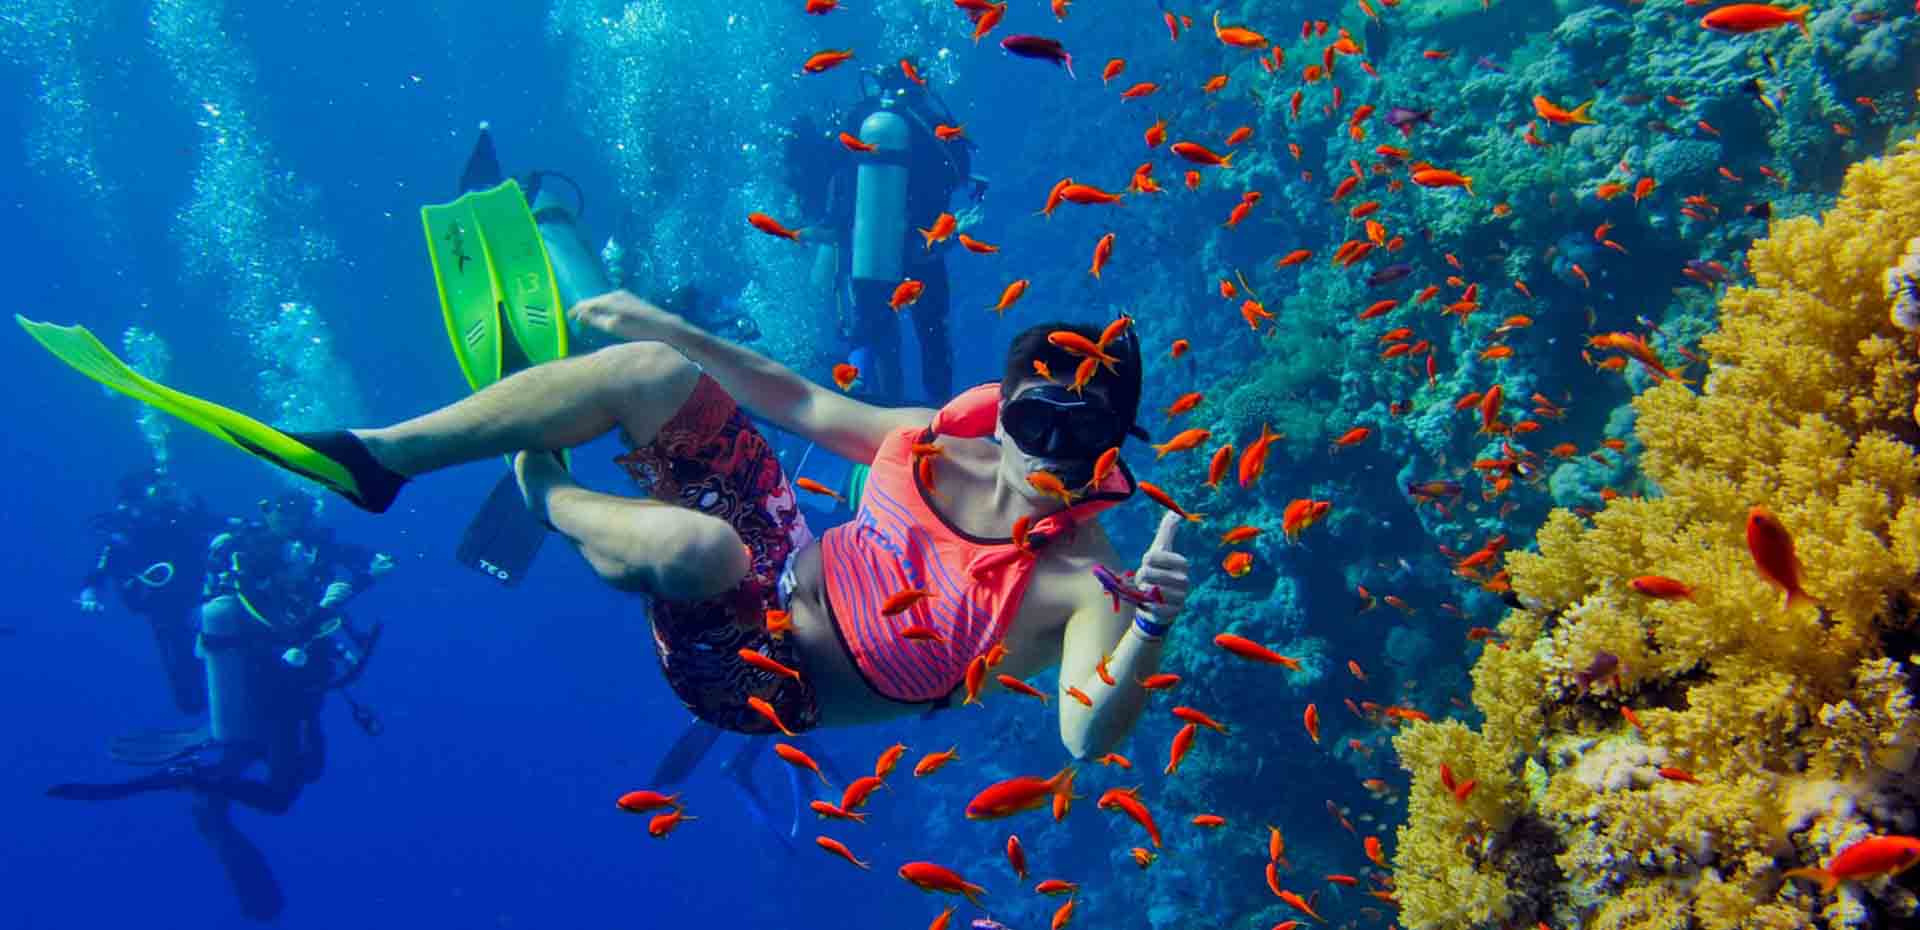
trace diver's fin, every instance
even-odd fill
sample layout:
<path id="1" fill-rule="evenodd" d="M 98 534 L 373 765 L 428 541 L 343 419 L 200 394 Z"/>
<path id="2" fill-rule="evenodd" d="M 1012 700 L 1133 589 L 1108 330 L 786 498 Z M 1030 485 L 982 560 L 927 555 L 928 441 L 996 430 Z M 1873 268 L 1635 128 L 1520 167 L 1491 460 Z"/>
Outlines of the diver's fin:
<path id="1" fill-rule="evenodd" d="M 736 768 L 729 765 L 729 775 L 753 819 L 759 823 L 781 843 L 790 852 L 794 851 L 799 821 L 797 815 L 791 828 L 776 823 L 771 807 L 754 784 L 752 767 Z M 789 779 L 793 786 L 795 805 L 803 804 L 804 795 L 799 785 L 797 769 L 787 766 L 781 766 L 789 771 Z M 764 737 L 749 737 L 749 742 L 764 741 Z"/>
<path id="2" fill-rule="evenodd" d="M 517 181 L 509 180 L 489 189 L 465 194 L 451 203 L 423 206 L 421 215 L 443 314 L 454 351 L 471 389 L 477 391 L 522 368 L 563 357 L 567 351 L 566 328 L 557 285 L 538 229 Z"/>
<path id="3" fill-rule="evenodd" d="M 546 538 L 548 529 L 528 510 L 514 473 L 510 472 L 501 478 L 464 533 L 456 553 L 458 562 L 496 579 L 504 586 L 515 586 L 523 579 Z"/>
<path id="4" fill-rule="evenodd" d="M 709 751 L 722 733 L 720 729 L 696 718 L 691 720 L 676 739 L 659 764 L 648 784 L 655 787 L 668 787 L 684 781 Z"/>
<path id="5" fill-rule="evenodd" d="M 15 320 L 49 352 L 79 372 L 110 389 L 143 402 L 271 464 L 322 485 L 372 513 L 385 512 L 407 479 L 379 464 L 356 437 L 344 431 L 306 434 L 282 431 L 236 411 L 184 393 L 148 379 L 128 366 L 84 327 L 58 325 L 30 320 L 16 313 Z"/>
<path id="6" fill-rule="evenodd" d="M 273 921 L 285 908 L 285 898 L 264 856 L 258 848 L 233 825 L 225 801 L 204 797 L 196 799 L 193 815 L 196 828 L 215 853 L 231 883 L 244 916 L 255 921 Z"/>
<path id="7" fill-rule="evenodd" d="M 480 126 L 478 138 L 462 172 L 460 180 L 459 194 L 495 187 L 505 178 L 497 156 L 488 124 L 484 122 Z"/>
<path id="8" fill-rule="evenodd" d="M 511 337 L 505 353 L 502 376 L 567 355 L 567 328 L 557 282 L 545 245 L 526 199 L 517 182 L 509 181 L 487 191 L 466 195 L 474 223 L 478 226 L 485 256 L 493 274 L 499 306 Z"/>
<path id="9" fill-rule="evenodd" d="M 176 766 L 133 779 L 114 783 L 62 783 L 50 787 L 45 791 L 47 797 L 64 800 L 107 801 L 120 800 L 148 792 L 189 788 L 195 781 L 192 766 Z"/>
<path id="10" fill-rule="evenodd" d="M 139 766 L 155 766 L 170 765 L 188 758 L 213 744 L 209 727 L 202 725 L 197 727 L 136 732 L 115 737 L 109 744 L 109 755 L 118 762 Z"/>
<path id="11" fill-rule="evenodd" d="M 503 364 L 503 330 L 494 280 L 470 206 L 471 193 L 449 204 L 422 207 L 421 214 L 437 289 L 445 321 L 457 361 L 470 386 L 475 391 L 500 380 Z"/>
<path id="12" fill-rule="evenodd" d="M 466 194 L 451 203 L 422 207 L 422 217 L 443 313 L 456 358 L 471 388 L 477 391 L 518 370 L 567 355 L 567 333 L 557 283 L 535 221 L 517 181 L 510 180 Z M 524 576 L 545 539 L 547 528 L 527 512 L 511 473 L 495 489 L 467 529 L 456 555 L 458 561 L 511 586 Z M 476 163 L 490 162 L 497 173 L 490 136 L 483 130 L 466 176 L 474 179 Z"/>

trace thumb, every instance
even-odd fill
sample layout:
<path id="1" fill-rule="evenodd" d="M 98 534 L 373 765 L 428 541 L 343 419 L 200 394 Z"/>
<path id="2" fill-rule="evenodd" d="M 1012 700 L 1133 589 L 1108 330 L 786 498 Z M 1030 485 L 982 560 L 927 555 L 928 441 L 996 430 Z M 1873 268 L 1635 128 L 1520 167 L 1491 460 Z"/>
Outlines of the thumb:
<path id="1" fill-rule="evenodd" d="M 1163 514 L 1162 519 L 1157 528 L 1155 537 L 1149 547 L 1149 551 L 1168 551 L 1172 550 L 1178 530 L 1185 521 L 1177 514 L 1169 511 Z"/>

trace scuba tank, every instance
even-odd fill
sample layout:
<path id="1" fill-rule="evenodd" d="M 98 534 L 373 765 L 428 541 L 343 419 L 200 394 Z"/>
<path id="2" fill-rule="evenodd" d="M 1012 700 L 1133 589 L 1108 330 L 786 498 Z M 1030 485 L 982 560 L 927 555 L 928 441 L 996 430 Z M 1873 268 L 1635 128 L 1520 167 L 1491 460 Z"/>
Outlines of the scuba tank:
<path id="1" fill-rule="evenodd" d="M 858 165 L 851 245 L 851 275 L 857 286 L 864 281 L 884 282 L 889 292 L 905 277 L 903 255 L 907 231 L 908 156 L 911 142 L 909 122 L 891 110 L 892 98 L 882 98 L 881 107 L 862 122 L 859 139 L 877 148 Z"/>
<path id="2" fill-rule="evenodd" d="M 585 299 L 609 292 L 614 288 L 599 255 L 588 246 L 578 225 L 578 217 L 584 210 L 584 200 L 576 183 L 564 175 L 550 171 L 534 171 L 527 178 L 529 206 L 548 257 L 563 305 L 570 308 Z M 594 349 L 608 344 L 609 339 L 596 330 L 582 326 L 568 317 L 568 340 Z M 570 207 L 547 180 L 559 178 L 575 189 L 574 204 Z"/>
<path id="3" fill-rule="evenodd" d="M 585 242 L 577 224 L 585 202 L 576 194 L 576 206 L 571 209 L 546 181 L 557 177 L 572 185 L 572 181 L 555 172 L 541 171 L 530 176 L 530 208 L 548 255 L 563 302 L 570 307 L 584 299 L 608 292 L 613 288 L 599 257 Z"/>
<path id="4" fill-rule="evenodd" d="M 266 721 L 260 717 L 264 702 L 259 699 L 263 687 L 272 687 L 260 676 L 278 671 L 264 666 L 245 642 L 259 635 L 259 622 L 253 618 L 237 597 L 224 596 L 208 601 L 200 610 L 200 636 L 195 648 L 205 665 L 211 735 L 218 742 L 259 742 L 267 737 Z"/>

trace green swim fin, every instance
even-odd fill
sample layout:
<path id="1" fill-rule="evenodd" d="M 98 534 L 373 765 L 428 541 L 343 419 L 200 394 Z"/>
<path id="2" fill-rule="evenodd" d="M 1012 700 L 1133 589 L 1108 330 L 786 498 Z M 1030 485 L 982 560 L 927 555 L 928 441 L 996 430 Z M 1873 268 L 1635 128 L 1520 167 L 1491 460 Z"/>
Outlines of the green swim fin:
<path id="1" fill-rule="evenodd" d="M 422 218 L 445 320 L 457 361 L 475 392 L 527 367 L 567 356 L 567 332 L 557 282 L 537 226 L 518 182 L 510 179 L 490 189 L 468 192 L 450 203 L 422 207 Z M 511 470 L 495 487 L 469 525 L 456 552 L 456 560 L 508 586 L 519 584 L 549 532 L 526 508 Z"/>
<path id="2" fill-rule="evenodd" d="M 16 313 L 15 319 L 30 336 L 61 361 L 106 387 L 159 409 L 264 461 L 325 486 L 367 510 L 380 513 L 389 506 L 405 479 L 384 470 L 349 433 L 299 434 L 282 431 L 236 411 L 184 393 L 144 377 L 127 365 L 85 328 L 32 321 Z"/>
<path id="3" fill-rule="evenodd" d="M 491 189 L 467 193 L 450 203 L 422 207 L 421 215 L 446 325 L 458 363 L 475 392 L 522 368 L 564 357 L 567 353 L 567 332 L 556 279 L 536 224 L 518 183 L 510 179 Z"/>

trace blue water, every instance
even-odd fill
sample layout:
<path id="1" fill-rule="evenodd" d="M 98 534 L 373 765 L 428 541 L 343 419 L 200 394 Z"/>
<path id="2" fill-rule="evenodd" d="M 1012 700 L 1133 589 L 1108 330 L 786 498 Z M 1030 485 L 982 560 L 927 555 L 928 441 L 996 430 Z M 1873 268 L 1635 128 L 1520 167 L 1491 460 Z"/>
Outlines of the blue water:
<path id="1" fill-rule="evenodd" d="M 1515 47 L 1556 25 L 1527 0 L 1496 5 L 1520 13 L 1407 39 L 1388 30 L 1403 68 L 1419 46 L 1452 48 L 1453 63 L 1370 96 L 1345 62 L 1346 111 L 1291 127 L 1245 90 L 1262 79 L 1247 55 L 1223 52 L 1195 7 L 1196 30 L 1170 45 L 1157 7 L 1134 0 L 1082 0 L 1062 24 L 1030 0 L 977 46 L 951 6 L 850 1 L 824 19 L 801 15 L 801 3 L 253 3 L 12 0 L 0 22 L 0 271 L 9 312 L 88 327 L 116 350 L 134 326 L 171 350 L 168 384 L 301 428 L 388 423 L 462 397 L 421 239 L 420 206 L 450 199 L 477 125 L 490 122 L 509 172 L 562 169 L 586 190 L 585 241 L 621 241 L 635 286 L 691 284 L 758 321 L 770 352 L 819 380 L 840 352 L 829 311 L 804 296 L 805 262 L 743 224 L 745 211 L 781 207 L 779 125 L 855 99 L 854 66 L 803 78 L 798 64 L 820 48 L 855 47 L 868 67 L 913 55 L 976 142 L 973 170 L 992 179 L 975 235 L 1003 247 L 993 258 L 951 254 L 955 386 L 997 379 L 1007 337 L 1040 320 L 1139 317 L 1151 361 L 1175 334 L 1193 338 L 1193 356 L 1150 373 L 1143 416 L 1161 441 L 1172 432 L 1156 411 L 1191 389 L 1213 398 L 1195 420 L 1242 444 L 1269 415 L 1297 434 L 1256 495 L 1229 491 L 1184 545 L 1212 599 L 1182 622 L 1298 646 L 1310 670 L 1293 680 L 1228 665 L 1198 645 L 1166 663 L 1192 680 L 1184 697 L 1233 723 L 1239 741 L 1210 740 L 1178 781 L 1159 775 L 1175 725 L 1156 707 L 1124 746 L 1134 773 L 1081 765 L 1081 800 L 1063 825 L 1036 815 L 986 825 L 963 820 L 964 802 L 988 781 L 1064 765 L 1054 712 L 1010 696 L 936 717 L 813 734 L 825 753 L 856 775 L 892 742 L 912 747 L 863 828 L 804 820 L 791 851 L 750 815 L 718 768 L 741 738 L 724 741 L 682 787 L 692 821 L 663 841 L 612 802 L 645 782 L 688 716 L 660 677 L 641 601 L 608 588 L 556 540 L 520 587 L 503 588 L 452 561 L 461 528 L 500 474 L 497 462 L 468 466 L 414 484 L 378 519 L 329 498 L 322 519 L 342 538 L 394 554 L 399 566 L 351 609 L 388 630 L 357 699 L 378 711 L 386 732 L 364 736 L 337 698 L 327 704 L 328 769 L 286 817 L 234 814 L 271 863 L 289 902 L 278 927 L 922 927 L 946 906 L 893 877 L 901 862 L 931 858 L 989 887 L 989 911 L 960 906 L 957 923 L 990 914 L 1022 930 L 1043 925 L 1059 902 L 1030 893 L 1043 876 L 1083 882 L 1077 926 L 1267 926 L 1288 915 L 1262 886 L 1267 821 L 1285 825 L 1303 891 L 1319 874 L 1367 869 L 1329 802 L 1390 843 L 1399 809 L 1360 790 L 1363 777 L 1406 786 L 1381 726 L 1349 724 L 1343 697 L 1413 702 L 1442 717 L 1478 647 L 1416 633 L 1383 639 L 1387 607 L 1353 623 L 1354 584 L 1465 607 L 1449 628 L 1498 622 L 1499 602 L 1450 576 L 1434 545 L 1469 551 L 1497 530 L 1524 545 L 1549 504 L 1598 503 L 1598 486 L 1630 482 L 1630 468 L 1588 470 L 1506 512 L 1412 508 L 1404 483 L 1456 477 L 1486 447 L 1439 409 L 1486 378 L 1450 321 L 1421 324 L 1447 353 L 1441 384 L 1406 421 L 1387 412 L 1426 382 L 1375 360 L 1374 329 L 1355 336 L 1355 311 L 1448 275 L 1437 254 L 1453 248 L 1474 264 L 1493 320 L 1525 310 L 1542 324 L 1511 341 L 1537 358 L 1579 343 L 1582 311 L 1599 304 L 1599 328 L 1626 328 L 1642 306 L 1692 340 L 1710 324 L 1711 306 L 1677 271 L 1690 258 L 1736 259 L 1763 224 L 1736 215 L 1766 189 L 1720 194 L 1729 219 L 1709 234 L 1585 196 L 1623 150 L 1661 142 L 1652 129 L 1603 147 L 1578 203 L 1482 177 L 1479 210 L 1510 197 L 1520 221 L 1497 232 L 1379 194 L 1417 276 L 1387 292 L 1341 281 L 1314 316 L 1282 316 L 1279 337 L 1255 337 L 1216 288 L 1243 270 L 1277 312 L 1300 278 L 1270 269 L 1272 257 L 1361 235 L 1326 203 L 1326 189 L 1348 170 L 1343 116 L 1359 101 L 1379 106 L 1366 147 L 1406 142 L 1382 120 L 1395 104 L 1440 110 L 1412 141 L 1455 163 L 1521 141 L 1472 139 L 1460 126 L 1525 124 L 1527 95 L 1549 89 L 1568 107 L 1597 93 L 1583 75 L 1543 88 L 1470 64 L 1481 54 L 1521 69 Z M 146 624 L 120 607 L 83 615 L 73 601 L 98 544 L 84 518 L 111 507 L 116 480 L 154 461 L 131 402 L 96 389 L 11 329 L 1 336 L 0 577 L 11 582 L 0 615 L 0 927 L 248 927 L 177 792 L 103 805 L 44 798 L 51 783 L 129 778 L 103 751 L 112 735 L 178 725 Z M 1152 154 L 1164 200 L 1031 216 L 1062 175 L 1115 190 L 1144 158 L 1140 134 L 1155 117 L 1212 144 L 1241 123 L 1256 126 L 1253 179 L 1183 190 L 1184 161 Z M 1534 388 L 1582 403 L 1537 444 L 1623 435 L 1628 383 L 1557 356 L 1507 370 L 1510 411 Z M 170 472 L 222 514 L 248 514 L 287 479 L 203 435 L 175 427 L 166 442 Z M 1139 828 L 1093 806 L 1101 790 L 1140 783 L 1170 843 L 1149 874 L 1127 859 Z M 1885 138 L 1863 118 L 1858 141 L 1826 141 L 1796 167 L 1795 210 L 1816 210 L 1844 163 Z M 1729 135 L 1762 119 L 1715 64 L 1699 64 L 1666 90 L 1719 99 Z M 1213 534 L 1246 520 L 1269 526 L 1247 583 L 1225 578 Z M 1298 547 L 1278 543 L 1278 510 L 1293 496 L 1337 499 L 1336 515 Z M 1002 53 L 996 40 L 1013 31 L 1063 38 L 1079 75 Z M 1347 15 L 1318 0 L 1227 12 L 1280 38 L 1305 18 Z M 1670 161 L 1709 180 L 1715 158 L 1744 172 L 1791 156 L 1733 143 Z M 1105 521 L 1129 569 L 1160 514 L 1136 501 Z M 1143 477 L 1198 496 L 1195 460 L 1213 445 L 1157 468 L 1129 447 Z M 626 488 L 607 438 L 575 454 L 583 483 Z M 1252 371 L 1275 395 L 1229 426 L 1221 405 Z M 927 781 L 902 776 L 923 753 L 959 745 L 962 761 Z M 1646 265 L 1614 258 L 1585 241 L 1604 218 Z M 1000 319 L 985 310 L 1015 276 L 1035 280 L 1026 304 Z M 1016 883 L 1000 854 L 1008 832 L 1019 832 L 1036 874 Z M 812 847 L 817 832 L 842 838 L 874 867 L 865 873 Z M 1085 273 L 1094 241 L 1111 229 L 1122 238 L 1101 282 Z M 1355 919 L 1371 900 L 1329 888 L 1319 902 L 1336 920 Z M 1249 183 L 1268 198 L 1237 231 L 1219 226 Z M 789 774 L 768 754 L 756 778 L 784 812 Z M 1316 700 L 1329 735 L 1317 749 L 1299 731 L 1303 703 Z M 1376 446 L 1328 455 L 1327 441 L 1364 422 Z M 1599 111 L 1629 132 L 1643 120 L 1613 88 Z M 1574 289 L 1560 241 L 1593 263 L 1594 287 Z M 1206 809 L 1233 813 L 1230 829 L 1204 836 L 1185 821 Z M 1501 112 L 1462 113 L 1455 102 L 1474 81 L 1479 102 L 1507 95 Z M 1131 81 L 1162 81 L 1160 96 L 1124 104 L 1112 98 Z M 1103 90 L 1100 65 L 1117 55 L 1129 71 Z M 1513 277 L 1529 277 L 1543 302 L 1518 304 Z M 1215 98 L 1196 88 L 1225 69 L 1235 83 Z M 1374 676 L 1366 689 L 1348 679 L 1348 657 Z M 1274 374 L 1273 358 L 1301 358 L 1302 372 Z M 1692 28 L 1668 10 L 1659 29 Z"/>

